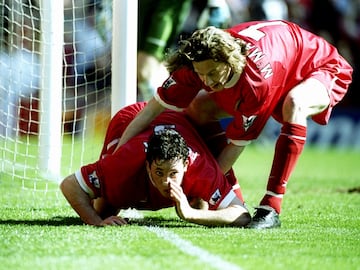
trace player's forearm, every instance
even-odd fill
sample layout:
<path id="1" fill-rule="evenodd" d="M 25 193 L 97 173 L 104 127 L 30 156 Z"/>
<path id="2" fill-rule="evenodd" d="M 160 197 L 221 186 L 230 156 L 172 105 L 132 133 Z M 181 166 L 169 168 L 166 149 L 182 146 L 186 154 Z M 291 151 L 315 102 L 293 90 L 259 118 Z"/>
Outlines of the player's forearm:
<path id="1" fill-rule="evenodd" d="M 157 102 L 153 97 L 146 106 L 138 114 L 131 122 L 127 127 L 123 133 L 121 137 L 117 147 L 115 151 L 122 145 L 124 144 L 130 139 L 134 136 L 138 134 L 143 130 L 148 127 L 152 120 L 160 114 L 164 109 L 164 107 Z"/>
<path id="2" fill-rule="evenodd" d="M 60 186 L 60 188 L 64 196 L 72 207 L 86 224 L 93 225 L 100 225 L 103 220 L 97 213 L 91 204 L 91 200 L 87 193 L 82 190 L 75 177 L 75 175 L 71 175 L 64 179 Z"/>
<path id="3" fill-rule="evenodd" d="M 187 221 L 190 222 L 201 225 L 210 226 L 226 226 L 243 227 L 249 223 L 251 218 L 247 210 L 243 207 L 239 205 L 232 205 L 227 208 L 218 210 L 203 210 L 191 208 L 191 211 L 188 211 L 182 218 Z"/>

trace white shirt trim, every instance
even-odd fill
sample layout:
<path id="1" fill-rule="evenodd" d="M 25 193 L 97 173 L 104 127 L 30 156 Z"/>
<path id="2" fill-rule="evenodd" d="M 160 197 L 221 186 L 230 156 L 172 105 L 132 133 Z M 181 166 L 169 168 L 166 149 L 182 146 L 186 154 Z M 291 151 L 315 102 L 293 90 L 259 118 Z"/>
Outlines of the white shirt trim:
<path id="1" fill-rule="evenodd" d="M 230 81 L 225 84 L 224 88 L 231 88 L 235 86 L 235 85 L 239 80 L 241 74 L 237 73 L 235 73 L 230 80 Z"/>
<path id="2" fill-rule="evenodd" d="M 185 109 L 181 108 L 180 108 L 176 106 L 172 105 L 170 105 L 164 102 L 161 98 L 157 92 L 154 95 L 155 100 L 161 105 L 166 108 L 174 111 L 181 112 Z"/>
<path id="3" fill-rule="evenodd" d="M 221 202 L 218 207 L 217 209 L 222 209 L 227 208 L 236 196 L 235 192 L 232 189 L 225 197 Z"/>
<path id="4" fill-rule="evenodd" d="M 75 176 L 77 181 L 84 192 L 88 194 L 91 199 L 95 198 L 95 196 L 92 190 L 88 186 L 85 181 L 82 175 L 81 170 L 79 170 L 75 172 Z"/>

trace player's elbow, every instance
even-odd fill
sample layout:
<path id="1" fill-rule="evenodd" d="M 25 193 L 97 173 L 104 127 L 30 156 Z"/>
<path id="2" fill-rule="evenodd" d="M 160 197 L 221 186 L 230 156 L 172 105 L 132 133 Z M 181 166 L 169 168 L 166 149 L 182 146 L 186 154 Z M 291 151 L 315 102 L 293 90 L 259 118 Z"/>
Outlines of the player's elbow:
<path id="1" fill-rule="evenodd" d="M 59 186 L 59 187 L 63 194 L 66 193 L 66 192 L 68 188 L 69 183 L 67 182 L 69 182 L 68 178 L 64 178 L 66 179 L 63 179 Z"/>
<path id="2" fill-rule="evenodd" d="M 70 183 L 72 180 L 72 175 L 70 175 L 68 176 L 61 181 L 60 186 L 61 191 L 62 189 L 66 189 L 66 188 Z"/>
<path id="3" fill-rule="evenodd" d="M 228 225 L 235 227 L 244 227 L 248 225 L 251 221 L 251 216 L 247 209 L 242 205 L 231 205 L 230 207 L 232 210 L 232 222 Z"/>
<path id="4" fill-rule="evenodd" d="M 77 185 L 76 180 L 74 175 L 70 175 L 64 179 L 60 184 L 59 187 L 66 199 L 69 200 L 69 197 L 76 191 Z"/>
<path id="5" fill-rule="evenodd" d="M 249 212 L 243 212 L 234 220 L 236 221 L 232 222 L 231 226 L 238 227 L 244 227 L 248 225 L 251 221 L 251 216 Z"/>

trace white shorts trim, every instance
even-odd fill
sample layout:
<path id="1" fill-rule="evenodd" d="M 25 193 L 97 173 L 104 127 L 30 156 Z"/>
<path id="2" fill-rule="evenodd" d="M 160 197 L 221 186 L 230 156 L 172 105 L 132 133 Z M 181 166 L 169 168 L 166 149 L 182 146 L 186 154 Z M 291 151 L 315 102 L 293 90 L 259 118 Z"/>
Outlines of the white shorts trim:
<path id="1" fill-rule="evenodd" d="M 107 146 L 107 150 L 108 150 L 113 146 L 117 144 L 118 144 L 119 140 L 120 139 L 115 139 L 111 141 Z"/>
<path id="2" fill-rule="evenodd" d="M 235 145 L 238 146 L 244 146 L 248 145 L 252 142 L 251 140 L 247 141 L 243 140 L 234 140 L 230 139 L 230 142 Z"/>

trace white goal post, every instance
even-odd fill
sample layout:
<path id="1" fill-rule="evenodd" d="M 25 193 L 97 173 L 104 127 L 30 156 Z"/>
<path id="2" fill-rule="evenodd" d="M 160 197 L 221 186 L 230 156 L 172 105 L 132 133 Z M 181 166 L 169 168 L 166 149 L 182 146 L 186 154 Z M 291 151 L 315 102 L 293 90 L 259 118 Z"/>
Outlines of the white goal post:
<path id="1" fill-rule="evenodd" d="M 61 155 L 61 119 L 62 79 L 62 61 L 64 24 L 59 22 L 64 22 L 64 12 L 59 12 L 64 6 L 63 0 L 53 1 L 41 0 L 40 11 L 41 20 L 40 21 L 41 34 L 40 51 L 40 74 L 42 79 L 40 81 L 40 109 L 39 152 L 39 168 L 42 173 L 52 179 L 60 177 Z"/>
<path id="2" fill-rule="evenodd" d="M 112 117 L 118 110 L 118 109 L 135 102 L 137 98 L 136 85 L 137 53 L 137 15 L 138 5 L 137 1 L 115 1 L 113 3 L 113 39 L 112 54 L 113 58 L 112 65 L 112 87 L 115 91 L 112 91 Z M 132 89 L 132 91 L 126 91 L 126 89 Z"/>
<path id="3" fill-rule="evenodd" d="M 22 188 L 34 190 L 48 189 L 47 180 L 58 182 L 65 176 L 73 172 L 83 164 L 94 162 L 100 154 L 104 132 L 111 117 L 120 108 L 136 101 L 137 1 L 109 0 L 61 0 L 57 1 L 39 0 L 0 0 L 0 74 L 0 140 L 0 181 L 19 182 Z"/>

